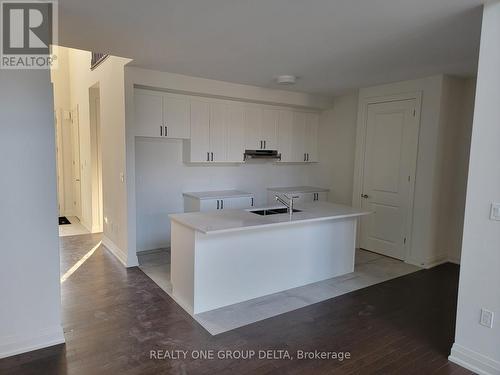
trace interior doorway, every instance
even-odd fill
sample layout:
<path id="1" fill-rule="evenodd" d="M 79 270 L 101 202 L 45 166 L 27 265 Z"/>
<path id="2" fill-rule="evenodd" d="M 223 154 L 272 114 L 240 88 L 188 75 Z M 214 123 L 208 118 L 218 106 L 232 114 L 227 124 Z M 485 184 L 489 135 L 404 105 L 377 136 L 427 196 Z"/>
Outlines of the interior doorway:
<path id="1" fill-rule="evenodd" d="M 92 233 L 103 232 L 103 207 L 102 184 L 102 160 L 101 137 L 101 117 L 100 94 L 99 83 L 89 88 L 89 105 L 90 125 L 91 157 L 91 162 L 92 196 Z"/>
<path id="2" fill-rule="evenodd" d="M 411 234 L 411 220 L 413 209 L 412 204 L 413 200 L 419 126 L 417 115 L 419 103 L 415 97 L 368 103 L 365 110 L 365 122 L 363 156 L 360 192 L 361 207 L 374 213 L 361 219 L 360 229 L 359 246 L 364 249 L 401 260 L 406 260 L 408 255 L 408 246 Z"/>

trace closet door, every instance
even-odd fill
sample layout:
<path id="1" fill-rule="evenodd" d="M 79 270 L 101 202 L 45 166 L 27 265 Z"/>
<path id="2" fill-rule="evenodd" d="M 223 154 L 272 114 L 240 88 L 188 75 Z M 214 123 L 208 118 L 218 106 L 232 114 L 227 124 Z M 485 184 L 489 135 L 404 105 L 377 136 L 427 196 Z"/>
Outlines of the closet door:
<path id="1" fill-rule="evenodd" d="M 136 89 L 134 91 L 135 117 L 135 136 L 152 137 L 163 137 L 164 133 L 163 122 L 163 113 L 162 94 L 144 90 Z"/>
<path id="2" fill-rule="evenodd" d="M 185 139 L 189 139 L 190 135 L 190 104 L 188 96 L 171 94 L 163 94 L 163 118 L 165 129 L 165 136 L 169 138 Z"/>

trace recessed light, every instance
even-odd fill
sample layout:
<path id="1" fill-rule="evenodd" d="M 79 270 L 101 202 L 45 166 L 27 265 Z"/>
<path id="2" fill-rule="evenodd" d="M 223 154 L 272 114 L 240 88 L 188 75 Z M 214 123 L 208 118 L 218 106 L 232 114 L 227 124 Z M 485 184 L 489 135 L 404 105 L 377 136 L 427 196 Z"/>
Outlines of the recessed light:
<path id="1" fill-rule="evenodd" d="M 293 75 L 280 75 L 274 78 L 278 84 L 286 85 L 295 84 L 297 79 L 297 77 Z"/>

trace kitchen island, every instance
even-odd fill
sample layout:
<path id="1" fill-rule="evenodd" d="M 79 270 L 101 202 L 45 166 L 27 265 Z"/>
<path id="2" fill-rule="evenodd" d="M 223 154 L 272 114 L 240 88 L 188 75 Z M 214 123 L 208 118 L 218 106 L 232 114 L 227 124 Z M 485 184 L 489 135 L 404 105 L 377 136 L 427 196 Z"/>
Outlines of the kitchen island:
<path id="1" fill-rule="evenodd" d="M 196 314 L 255 298 L 353 272 L 355 251 L 357 219 L 368 212 L 342 205 L 323 202 L 297 204 L 292 216 L 276 207 L 266 209 L 240 209 L 210 212 L 195 212 L 169 215 L 171 220 L 171 281 L 173 298 L 189 313 Z"/>

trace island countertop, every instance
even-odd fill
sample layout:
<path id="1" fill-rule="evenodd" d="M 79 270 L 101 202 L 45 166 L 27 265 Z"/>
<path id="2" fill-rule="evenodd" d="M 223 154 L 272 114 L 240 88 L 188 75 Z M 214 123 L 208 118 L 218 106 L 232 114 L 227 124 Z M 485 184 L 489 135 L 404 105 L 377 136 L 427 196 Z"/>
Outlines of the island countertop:
<path id="1" fill-rule="evenodd" d="M 231 209 L 222 211 L 202 212 L 197 212 L 174 214 L 169 215 L 170 219 L 204 234 L 212 234 L 277 226 L 289 225 L 310 222 L 337 219 L 352 218 L 370 214 L 370 212 L 344 205 L 325 202 L 317 202 L 298 204 L 293 207 L 302 212 L 294 212 L 291 219 L 288 213 L 262 216 L 251 212 L 256 210 L 282 207 L 284 206 L 277 206 L 247 209 Z"/>

